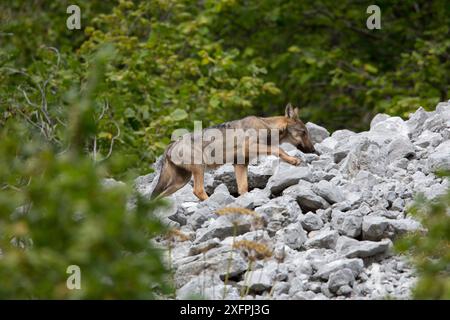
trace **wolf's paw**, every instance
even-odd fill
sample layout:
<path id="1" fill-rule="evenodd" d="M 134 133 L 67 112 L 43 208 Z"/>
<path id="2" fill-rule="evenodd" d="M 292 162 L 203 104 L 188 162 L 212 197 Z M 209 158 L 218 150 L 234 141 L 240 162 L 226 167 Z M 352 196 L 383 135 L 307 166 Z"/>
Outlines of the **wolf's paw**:
<path id="1" fill-rule="evenodd" d="M 300 165 L 301 161 L 301 160 L 295 157 L 291 157 L 290 159 L 289 157 L 288 163 L 292 165 L 296 166 Z"/>
<path id="2" fill-rule="evenodd" d="M 194 191 L 194 195 L 201 201 L 204 201 L 208 199 L 210 197 L 205 193 L 207 192 L 201 191 Z"/>

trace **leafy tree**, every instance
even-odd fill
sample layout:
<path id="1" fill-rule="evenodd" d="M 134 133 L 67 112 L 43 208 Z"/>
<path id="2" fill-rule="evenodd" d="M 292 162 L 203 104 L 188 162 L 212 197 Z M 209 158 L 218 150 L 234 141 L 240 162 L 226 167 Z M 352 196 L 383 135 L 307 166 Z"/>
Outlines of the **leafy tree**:
<path id="1" fill-rule="evenodd" d="M 448 56 L 449 8 L 447 1 L 376 1 L 381 10 L 381 30 L 370 30 L 366 29 L 366 8 L 374 3 L 370 1 L 335 1 L 327 0 L 311 1 L 262 0 L 258 1 L 216 1 L 217 14 L 210 30 L 228 46 L 244 51 L 244 60 L 257 62 L 267 70 L 266 80 L 274 82 L 281 91 L 281 95 L 265 97 L 261 104 L 267 114 L 273 114 L 287 101 L 291 101 L 303 107 L 303 116 L 309 120 L 323 124 L 330 129 L 352 128 L 361 130 L 366 128 L 374 113 L 381 112 L 404 116 L 422 105 L 426 108 L 434 108 L 438 100 L 447 100 L 449 96 Z"/>
<path id="2" fill-rule="evenodd" d="M 81 57 L 96 51 L 99 44 L 112 43 L 117 49 L 114 61 L 108 70 L 104 97 L 115 102 L 114 111 L 124 129 L 123 141 L 132 150 L 142 150 L 142 156 L 148 161 L 154 159 L 170 141 L 170 135 L 177 127 L 192 129 L 193 120 L 202 120 L 205 126 L 222 121 L 232 116 L 237 117 L 251 113 L 256 98 L 265 93 L 277 94 L 278 90 L 273 83 L 264 82 L 261 77 L 266 71 L 253 63 L 240 63 L 241 54 L 235 49 L 224 49 L 220 40 L 214 39 L 208 28 L 211 19 L 209 5 L 193 5 L 193 1 L 143 2 L 136 5 L 130 1 L 123 1 L 109 14 L 99 15 L 94 21 L 94 27 L 88 27 L 85 31 L 89 37 L 80 50 Z"/>
<path id="3" fill-rule="evenodd" d="M 151 245 L 150 239 L 164 231 L 162 226 L 152 213 L 161 203 L 151 202 L 133 194 L 125 184 L 105 184 L 106 167 L 93 161 L 85 152 L 85 146 L 97 129 L 91 101 L 107 57 L 103 51 L 96 58 L 96 69 L 90 76 L 82 96 L 73 100 L 63 140 L 68 146 L 62 153 L 41 134 L 33 131 L 20 121 L 9 121 L 0 131 L 0 239 L 1 254 L 0 259 L 0 298 L 64 299 L 69 298 L 107 299 L 114 298 L 152 298 L 171 292 L 166 268 L 162 261 L 161 252 Z M 69 274 L 65 272 L 70 265 L 77 265 L 81 271 L 81 290 L 69 290 L 66 284 Z M 130 203 L 134 196 L 135 204 Z"/>

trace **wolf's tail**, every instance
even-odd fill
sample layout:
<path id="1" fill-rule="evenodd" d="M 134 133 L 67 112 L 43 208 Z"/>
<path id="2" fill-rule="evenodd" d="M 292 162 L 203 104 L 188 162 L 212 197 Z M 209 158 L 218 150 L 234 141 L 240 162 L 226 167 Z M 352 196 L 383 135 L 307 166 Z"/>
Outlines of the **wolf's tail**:
<path id="1" fill-rule="evenodd" d="M 170 149 L 170 145 L 164 154 L 162 163 L 159 174 L 158 181 L 152 193 L 151 197 L 152 199 L 157 198 L 168 196 L 180 189 L 190 181 L 192 173 L 187 170 L 178 166 L 171 161 L 167 153 Z"/>

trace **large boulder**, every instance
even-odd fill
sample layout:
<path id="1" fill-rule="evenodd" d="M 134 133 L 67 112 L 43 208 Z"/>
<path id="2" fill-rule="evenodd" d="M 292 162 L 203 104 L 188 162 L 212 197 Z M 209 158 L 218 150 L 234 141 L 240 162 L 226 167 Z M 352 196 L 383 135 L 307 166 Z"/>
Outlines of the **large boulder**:
<path id="1" fill-rule="evenodd" d="M 328 280 L 329 276 L 334 273 L 338 271 L 343 269 L 347 269 L 351 270 L 354 277 L 357 277 L 362 270 L 364 266 L 363 260 L 357 258 L 349 259 L 345 258 L 345 259 L 336 260 L 325 264 L 319 268 L 317 272 L 314 274 L 314 278 L 319 278 L 324 280 Z"/>
<path id="2" fill-rule="evenodd" d="M 315 149 L 322 155 L 332 153 L 338 143 L 338 140 L 332 137 L 329 137 L 325 139 L 320 143 L 316 143 L 315 145 Z"/>
<path id="3" fill-rule="evenodd" d="M 349 153 L 354 147 L 360 143 L 363 137 L 350 131 L 346 130 L 339 130 L 334 133 L 331 137 L 337 141 L 337 142 L 333 149 L 333 155 L 335 163 L 340 163 Z"/>
<path id="4" fill-rule="evenodd" d="M 280 163 L 280 164 L 271 178 L 268 180 L 267 187 L 273 195 L 277 195 L 281 193 L 285 189 L 293 185 L 297 184 L 300 180 L 304 180 L 311 181 L 313 177 L 311 170 L 307 167 L 298 167 L 290 165 L 286 163 Z"/>
<path id="5" fill-rule="evenodd" d="M 365 216 L 363 220 L 362 227 L 362 238 L 365 240 L 379 241 L 385 238 L 395 239 L 397 236 L 402 235 L 408 232 L 419 231 L 423 230 L 420 223 L 414 220 L 410 219 L 390 219 L 385 217 L 379 216 Z"/>
<path id="6" fill-rule="evenodd" d="M 222 184 L 215 188 L 215 189 L 212 195 L 205 201 L 201 204 L 208 206 L 213 209 L 215 209 L 223 207 L 234 202 L 235 198 L 231 195 L 226 185 Z"/>
<path id="7" fill-rule="evenodd" d="M 312 184 L 305 181 L 301 181 L 296 185 L 292 186 L 288 188 L 283 191 L 283 195 L 287 195 L 292 197 L 296 199 L 302 210 L 306 211 L 310 211 L 314 212 L 319 209 L 324 209 L 329 207 L 331 205 L 327 201 L 312 191 Z"/>
<path id="8" fill-rule="evenodd" d="M 422 133 L 423 129 L 423 126 L 425 122 L 430 116 L 431 113 L 427 112 L 421 107 L 417 109 L 415 113 L 411 114 L 409 118 L 406 122 L 407 127 L 410 134 L 413 138 L 418 136 Z"/>
<path id="9" fill-rule="evenodd" d="M 431 171 L 442 170 L 450 170 L 450 140 L 449 140 L 440 144 L 430 155 L 428 159 L 428 167 Z"/>
<path id="10" fill-rule="evenodd" d="M 302 216 L 302 211 L 295 199 L 289 196 L 284 196 L 276 198 L 269 201 L 263 205 L 255 209 L 255 211 L 263 220 L 265 222 L 266 228 L 270 234 L 275 234 L 279 230 L 296 220 L 298 216 Z"/>
<path id="11" fill-rule="evenodd" d="M 374 128 L 377 124 L 386 120 L 390 118 L 390 116 L 386 114 L 376 114 L 372 119 L 370 123 L 370 129 Z"/>
<path id="12" fill-rule="evenodd" d="M 360 171 L 364 170 L 383 177 L 386 173 L 388 161 L 387 158 L 388 157 L 387 150 L 384 145 L 374 141 L 366 136 L 361 136 L 352 146 L 351 150 L 345 158 L 340 164 L 340 171 L 348 176 L 353 177 L 357 175 Z"/>
<path id="13" fill-rule="evenodd" d="M 240 207 L 249 209 L 253 209 L 255 208 L 263 205 L 270 201 L 269 196 L 270 196 L 270 192 L 269 191 L 256 188 L 236 198 L 236 201 L 231 205 L 234 207 Z"/>
<path id="14" fill-rule="evenodd" d="M 373 241 L 360 241 L 347 237 L 343 236 L 338 239 L 336 246 L 336 250 L 342 255 L 348 258 L 365 258 L 381 254 L 386 253 L 392 244 L 391 240 L 385 239 L 377 242 Z"/>
<path id="15" fill-rule="evenodd" d="M 300 222 L 302 226 L 305 230 L 309 232 L 309 231 L 320 230 L 323 226 L 323 222 L 321 218 L 317 215 L 311 212 L 308 212 L 308 213 L 300 217 Z"/>
<path id="16" fill-rule="evenodd" d="M 319 248 L 334 249 L 338 240 L 339 236 L 338 232 L 334 230 L 330 230 L 326 231 L 323 231 L 316 233 L 310 238 L 305 242 L 304 246 L 308 249 L 315 248 Z"/>
<path id="17" fill-rule="evenodd" d="M 242 234 L 250 231 L 251 225 L 251 218 L 244 216 L 239 216 L 237 213 L 235 217 L 231 217 L 227 215 L 221 216 L 216 219 L 205 229 L 201 229 L 197 230 L 197 236 L 195 242 L 198 243 L 214 238 L 224 239 L 229 236 Z"/>
<path id="18" fill-rule="evenodd" d="M 402 158 L 407 158 L 409 159 L 415 156 L 415 152 L 414 147 L 412 143 L 409 138 L 401 136 L 400 136 L 391 141 L 387 147 L 387 159 L 389 163 Z"/>
<path id="19" fill-rule="evenodd" d="M 389 142 L 396 138 L 402 137 L 409 138 L 409 130 L 407 125 L 405 121 L 399 117 L 390 117 L 383 121 L 376 123 L 370 130 L 368 134 L 369 139 L 381 145 Z"/>
<path id="20" fill-rule="evenodd" d="M 273 283 L 272 277 L 271 277 L 270 273 L 263 269 L 258 269 L 260 270 L 247 271 L 243 278 L 245 279 L 238 284 L 247 289 L 251 292 L 255 292 L 257 293 L 262 292 L 268 290 L 272 287 Z"/>
<path id="21" fill-rule="evenodd" d="M 338 210 L 332 210 L 332 217 L 331 224 L 333 228 L 343 235 L 354 238 L 359 236 L 361 233 L 362 223 L 363 219 L 361 214 L 357 211 L 351 212 L 342 212 Z"/>
<path id="22" fill-rule="evenodd" d="M 199 276 L 207 268 L 212 271 L 223 281 L 227 276 L 230 278 L 243 274 L 248 268 L 248 264 L 238 250 L 234 250 L 228 247 L 220 247 L 209 250 L 206 253 L 177 260 L 174 262 L 176 287 L 180 288 L 190 281 L 190 280 Z"/>
<path id="23" fill-rule="evenodd" d="M 428 130 L 424 130 L 418 137 L 415 141 L 414 144 L 420 147 L 424 148 L 431 147 L 435 147 L 439 145 L 442 142 L 443 138 L 441 134 L 436 132 L 432 132 Z"/>
<path id="24" fill-rule="evenodd" d="M 269 179 L 273 174 L 277 163 L 280 160 L 274 156 L 265 156 L 267 157 L 262 157 L 252 164 L 248 166 L 248 179 L 249 191 L 255 188 L 264 189 Z M 205 174 L 205 189 L 208 194 L 212 194 L 215 188 L 221 184 L 225 184 L 230 192 L 230 193 L 235 195 L 238 193 L 233 164 L 226 164 Z"/>
<path id="25" fill-rule="evenodd" d="M 345 198 L 343 193 L 340 187 L 335 185 L 334 184 L 330 182 L 325 180 L 321 180 L 321 181 L 313 186 L 313 191 L 318 195 L 325 199 L 328 203 L 332 204 L 340 202 L 344 200 Z"/>
<path id="26" fill-rule="evenodd" d="M 330 134 L 329 134 L 328 130 L 322 127 L 310 122 L 306 123 L 307 128 L 313 143 L 319 143 L 323 141 L 324 139 L 328 138 Z"/>
<path id="27" fill-rule="evenodd" d="M 300 249 L 307 239 L 307 236 L 300 223 L 293 223 L 295 224 L 291 224 L 283 230 L 281 230 L 277 232 L 277 236 L 288 246 L 292 249 Z"/>
<path id="28" fill-rule="evenodd" d="M 431 114 L 426 120 L 423 124 L 423 129 L 428 130 L 434 132 L 441 132 L 447 128 L 450 128 L 450 106 L 448 102 L 444 103 L 439 103 L 437 107 L 435 112 L 431 113 Z"/>
<path id="29" fill-rule="evenodd" d="M 329 279 L 327 285 L 328 285 L 328 289 L 333 293 L 337 293 L 340 288 L 344 286 L 352 286 L 355 280 L 355 277 L 352 270 L 347 268 L 343 268 L 343 269 L 337 271 L 333 273 L 329 276 Z"/>

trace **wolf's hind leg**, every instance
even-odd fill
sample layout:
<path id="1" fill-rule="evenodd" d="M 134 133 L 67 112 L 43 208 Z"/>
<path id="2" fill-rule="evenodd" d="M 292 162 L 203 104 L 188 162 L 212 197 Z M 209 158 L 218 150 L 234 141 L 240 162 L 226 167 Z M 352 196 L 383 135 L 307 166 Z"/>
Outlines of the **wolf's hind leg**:
<path id="1" fill-rule="evenodd" d="M 201 201 L 208 199 L 208 196 L 204 189 L 204 170 L 203 166 L 195 166 L 192 168 L 192 172 L 194 179 L 194 195 L 198 197 Z"/>
<path id="2" fill-rule="evenodd" d="M 247 192 L 248 192 L 248 169 L 247 165 L 241 164 L 235 164 L 234 167 L 237 185 L 238 187 L 238 191 L 239 195 L 241 195 Z"/>

